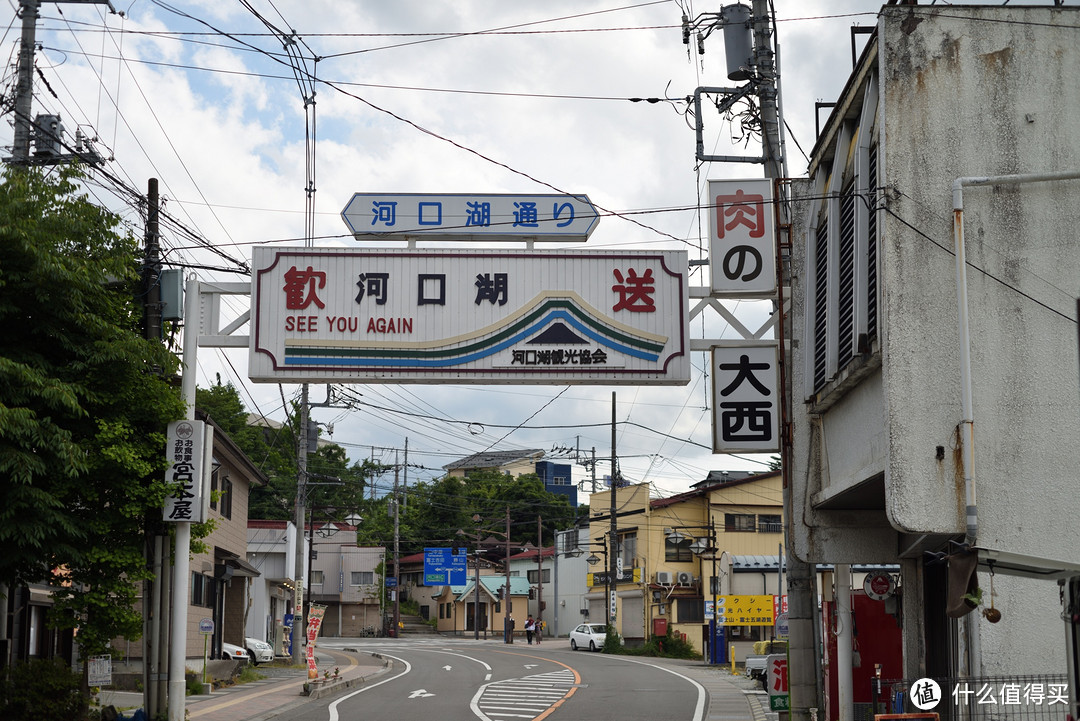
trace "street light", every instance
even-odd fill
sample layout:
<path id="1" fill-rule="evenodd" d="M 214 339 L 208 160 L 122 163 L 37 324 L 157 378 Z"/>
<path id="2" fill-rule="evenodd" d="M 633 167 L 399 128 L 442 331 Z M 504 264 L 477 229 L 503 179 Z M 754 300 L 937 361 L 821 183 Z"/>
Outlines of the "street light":
<path id="1" fill-rule="evenodd" d="M 603 555 L 603 559 L 597 556 L 595 552 L 590 552 L 590 556 L 584 560 L 591 566 L 595 566 L 603 560 L 605 571 L 605 594 L 606 624 L 609 628 L 611 624 L 611 617 L 610 586 L 612 581 L 610 571 L 608 568 L 608 552 L 606 536 L 602 536 L 602 542 L 595 543 L 591 542 L 586 544 L 586 547 L 591 548 L 595 546 Z M 579 557 L 585 553 L 586 548 L 580 545 L 566 554 L 575 557 Z"/>
<path id="2" fill-rule="evenodd" d="M 480 529 L 474 532 L 468 532 L 458 528 L 456 535 L 469 538 L 475 543 L 474 556 L 475 556 L 474 589 L 474 640 L 479 640 L 480 618 L 480 560 L 484 552 L 481 547 L 481 538 L 485 535 L 497 534 L 503 535 L 496 531 Z M 471 519 L 474 524 L 478 524 L 483 520 L 478 514 L 474 514 Z M 486 638 L 489 624 L 485 623 L 484 633 Z M 509 596 L 509 588 L 507 588 L 507 596 Z"/>
<path id="3" fill-rule="evenodd" d="M 675 543 L 679 543 L 692 537 L 682 533 L 678 529 L 701 529 L 707 531 L 707 536 L 695 539 L 689 546 L 692 553 L 702 559 L 712 559 L 712 571 L 711 588 L 713 600 L 713 613 L 710 622 L 710 663 L 720 663 L 717 635 L 718 624 L 717 611 L 718 582 L 716 564 L 718 547 L 714 521 L 710 516 L 709 525 L 687 526 L 681 526 L 664 529 L 665 538 Z"/>

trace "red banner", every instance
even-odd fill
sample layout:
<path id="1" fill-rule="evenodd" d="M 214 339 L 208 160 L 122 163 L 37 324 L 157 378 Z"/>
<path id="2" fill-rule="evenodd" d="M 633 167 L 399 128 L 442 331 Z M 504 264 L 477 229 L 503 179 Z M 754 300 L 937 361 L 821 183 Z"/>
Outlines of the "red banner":
<path id="1" fill-rule="evenodd" d="M 319 632 L 326 607 L 312 604 L 309 608 L 307 627 L 307 650 L 308 676 L 309 680 L 318 678 L 318 671 L 315 659 L 315 643 Z"/>

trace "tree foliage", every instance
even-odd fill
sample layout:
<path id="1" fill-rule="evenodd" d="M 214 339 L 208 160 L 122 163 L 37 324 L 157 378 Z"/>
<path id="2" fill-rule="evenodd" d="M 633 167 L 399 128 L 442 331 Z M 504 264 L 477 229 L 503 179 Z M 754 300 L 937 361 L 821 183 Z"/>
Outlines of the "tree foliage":
<path id="1" fill-rule="evenodd" d="M 5 168 L 0 179 L 0 322 L 5 334 L 0 350 L 0 580 L 9 584 L 50 581 L 55 590 L 54 624 L 79 626 L 79 642 L 85 656 L 103 652 L 113 636 L 139 637 L 141 619 L 133 609 L 137 581 L 146 577 L 143 546 L 146 519 L 155 509 L 159 515 L 165 495 L 165 433 L 167 422 L 183 416 L 183 405 L 168 380 L 178 362 L 159 342 L 145 340 L 140 333 L 141 305 L 138 295 L 139 247 L 135 238 L 117 233 L 118 219 L 76 192 L 76 171 L 69 169 L 49 178 L 34 170 Z"/>
<path id="2" fill-rule="evenodd" d="M 497 554 L 505 540 L 507 509 L 509 509 L 511 551 L 515 552 L 526 544 L 536 545 L 539 540 L 546 546 L 553 542 L 555 530 L 571 526 L 577 514 L 566 497 L 548 492 L 539 477 L 532 473 L 514 477 L 495 471 L 478 471 L 465 478 L 449 476 L 413 485 L 400 494 L 402 501 L 399 511 L 399 544 L 402 556 L 420 552 L 426 547 L 448 547 L 456 544 L 474 546 L 476 536 L 497 541 L 501 546 L 494 549 Z M 393 540 L 393 507 L 391 494 L 366 503 L 365 522 L 358 531 L 361 545 L 391 545 Z M 538 539 L 538 517 L 541 521 L 542 540 Z"/>
<path id="3" fill-rule="evenodd" d="M 297 486 L 298 409 L 294 406 L 289 423 L 282 425 L 256 421 L 252 423 L 237 390 L 231 383 L 222 384 L 219 378 L 211 388 L 197 390 L 196 405 L 209 416 L 268 477 L 268 485 L 251 489 L 248 518 L 280 520 L 293 520 Z M 315 521 L 342 520 L 352 513 L 361 511 L 367 479 L 379 470 L 379 466 L 368 461 L 350 463 L 345 451 L 340 445 L 319 442 L 308 454 L 309 485 L 305 506 L 313 510 Z"/>

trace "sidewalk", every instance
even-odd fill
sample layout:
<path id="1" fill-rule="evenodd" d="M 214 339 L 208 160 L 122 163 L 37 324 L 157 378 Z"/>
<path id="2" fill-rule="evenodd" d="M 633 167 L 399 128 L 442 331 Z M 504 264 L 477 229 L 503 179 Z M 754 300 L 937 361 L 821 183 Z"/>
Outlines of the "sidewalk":
<path id="1" fill-rule="evenodd" d="M 190 721 L 268 721 L 281 714 L 309 702 L 312 698 L 302 694 L 304 684 L 308 682 L 306 670 L 263 667 L 255 670 L 267 676 L 261 680 L 217 690 L 208 695 L 190 696 L 186 697 L 186 707 Z M 323 697 L 354 687 L 383 672 L 386 667 L 385 662 L 368 654 L 316 648 L 316 657 L 320 671 L 340 669 L 338 680 L 324 684 Z M 113 704 L 118 708 L 141 706 L 142 694 L 102 691 L 101 698 L 103 705 Z M 126 710 L 123 715 L 130 717 L 134 710 Z"/>
<path id="2" fill-rule="evenodd" d="M 778 714 L 768 711 L 768 697 L 762 689 L 760 683 L 736 674 L 732 674 L 727 666 L 712 666 L 704 664 L 700 661 L 680 661 L 672 659 L 649 659 L 668 663 L 678 667 L 679 671 L 702 685 L 708 694 L 705 718 L 708 721 L 776 721 Z"/>

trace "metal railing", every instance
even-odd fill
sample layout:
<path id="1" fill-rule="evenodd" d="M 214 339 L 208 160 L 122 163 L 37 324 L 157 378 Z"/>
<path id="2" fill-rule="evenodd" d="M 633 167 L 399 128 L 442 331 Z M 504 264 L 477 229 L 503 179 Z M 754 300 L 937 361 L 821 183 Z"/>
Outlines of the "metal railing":
<path id="1" fill-rule="evenodd" d="M 882 714 L 917 713 L 921 711 L 931 711 L 939 714 L 942 721 L 1062 721 L 1068 712 L 1068 684 L 1066 674 L 1052 675 L 1015 675 L 957 678 L 886 680 L 875 682 L 873 713 Z M 937 700 L 937 704 L 932 708 L 925 708 Z"/>

